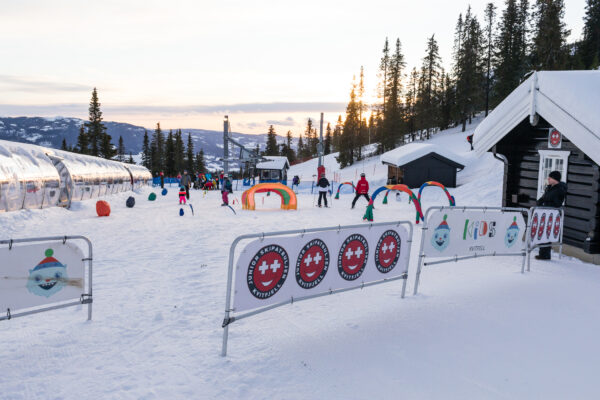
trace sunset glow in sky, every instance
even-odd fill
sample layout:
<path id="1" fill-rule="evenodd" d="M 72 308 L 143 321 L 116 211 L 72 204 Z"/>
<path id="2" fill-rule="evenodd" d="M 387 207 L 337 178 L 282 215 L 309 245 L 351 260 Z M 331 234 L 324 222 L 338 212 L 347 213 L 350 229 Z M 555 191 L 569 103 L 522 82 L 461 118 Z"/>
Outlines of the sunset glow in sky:
<path id="1" fill-rule="evenodd" d="M 368 97 L 374 97 L 379 59 L 386 36 L 393 42 L 399 36 L 408 68 L 420 65 L 427 38 L 435 32 L 445 68 L 450 67 L 454 29 L 459 13 L 464 13 L 469 3 L 482 24 L 483 11 L 488 0 L 356 1 L 223 0 L 219 1 L 109 0 L 92 2 L 77 0 L 0 0 L 0 116 L 62 116 L 86 118 L 92 87 L 97 86 L 105 120 L 133 123 L 150 128 L 160 121 L 163 128 L 196 128 L 221 130 L 223 114 L 229 114 L 234 132 L 263 133 L 274 123 L 278 134 L 283 134 L 289 129 L 296 135 L 301 132 L 308 117 L 318 119 L 321 110 L 332 124 L 345 109 L 353 76 L 364 66 Z M 581 36 L 586 0 L 567 0 L 565 19 L 573 41 Z M 499 15 L 505 2 L 496 0 Z"/>

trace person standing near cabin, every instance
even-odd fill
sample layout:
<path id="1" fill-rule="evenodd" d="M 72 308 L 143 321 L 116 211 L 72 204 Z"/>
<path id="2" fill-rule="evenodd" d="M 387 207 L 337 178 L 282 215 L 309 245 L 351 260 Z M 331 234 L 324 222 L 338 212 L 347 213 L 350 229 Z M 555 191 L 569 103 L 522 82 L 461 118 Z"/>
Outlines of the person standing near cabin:
<path id="1" fill-rule="evenodd" d="M 329 181 L 326 178 L 324 174 L 323 173 L 317 183 L 319 195 L 318 202 L 318 207 L 321 207 L 321 201 L 323 198 L 325 207 L 328 208 L 327 197 L 327 193 L 329 189 L 330 185 Z"/>
<path id="2" fill-rule="evenodd" d="M 228 195 L 233 192 L 232 188 L 232 184 L 230 180 L 229 179 L 227 174 L 224 174 L 223 176 L 222 191 L 221 189 L 222 195 L 222 199 L 223 203 L 222 206 L 226 206 L 229 205 L 228 200 Z"/>
<path id="3" fill-rule="evenodd" d="M 189 195 L 189 190 L 191 182 L 190 176 L 188 174 L 187 170 L 184 170 L 184 174 L 181 178 L 180 181 L 180 185 L 185 187 L 186 195 L 186 197 L 189 201 L 190 196 Z"/>
<path id="4" fill-rule="evenodd" d="M 370 202 L 370 198 L 368 193 L 369 189 L 369 185 L 367 179 L 366 181 L 365 173 L 361 173 L 359 182 L 357 183 L 356 188 L 356 194 L 354 199 L 353 199 L 351 208 L 354 209 L 356 203 L 359 198 L 359 197 L 363 196 L 368 200 L 366 201 Z"/>
<path id="5" fill-rule="evenodd" d="M 544 193 L 541 198 L 536 201 L 538 206 L 558 208 L 562 206 L 566 196 L 567 190 L 567 184 L 561 181 L 561 173 L 558 171 L 551 171 L 548 177 L 548 184 L 545 189 Z M 551 260 L 551 250 L 550 243 L 544 243 L 541 245 L 548 245 L 548 247 L 541 247 L 538 254 L 535 258 L 539 260 Z"/>
<path id="6" fill-rule="evenodd" d="M 293 177 L 292 186 L 292 190 L 294 190 L 294 185 L 296 188 L 297 191 L 300 181 L 300 179 L 297 174 Z"/>

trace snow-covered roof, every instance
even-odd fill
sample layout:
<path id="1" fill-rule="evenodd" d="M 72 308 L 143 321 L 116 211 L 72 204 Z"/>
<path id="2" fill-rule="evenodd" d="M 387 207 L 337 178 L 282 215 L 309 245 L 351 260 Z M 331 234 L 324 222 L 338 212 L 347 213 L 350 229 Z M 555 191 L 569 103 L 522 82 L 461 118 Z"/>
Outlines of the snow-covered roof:
<path id="1" fill-rule="evenodd" d="M 281 156 L 264 156 L 264 158 L 270 160 L 258 163 L 257 162 L 256 169 L 264 169 L 281 170 L 285 168 L 285 167 L 289 168 L 290 166 L 287 157 Z"/>
<path id="2" fill-rule="evenodd" d="M 477 128 L 474 135 L 474 146 L 476 154 L 480 156 L 491 148 L 508 133 L 526 118 L 537 114 L 541 116 L 579 148 L 583 150 L 594 162 L 600 164 L 600 114 L 599 110 L 600 102 L 600 71 L 541 71 L 533 74 L 500 103 Z"/>
<path id="3" fill-rule="evenodd" d="M 466 164 L 465 160 L 460 156 L 445 148 L 435 144 L 427 143 L 409 143 L 381 155 L 381 162 L 384 163 L 399 166 L 405 165 L 417 159 L 432 153 L 434 153 L 438 155 L 463 166 L 467 165 Z"/>

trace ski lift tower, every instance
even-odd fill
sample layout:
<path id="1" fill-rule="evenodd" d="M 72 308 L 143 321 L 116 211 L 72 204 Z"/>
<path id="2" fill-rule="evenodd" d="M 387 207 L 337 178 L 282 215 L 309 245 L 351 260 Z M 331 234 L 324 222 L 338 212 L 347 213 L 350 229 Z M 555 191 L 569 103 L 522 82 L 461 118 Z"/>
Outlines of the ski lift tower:
<path id="1" fill-rule="evenodd" d="M 265 159 L 259 155 L 256 151 L 248 149 L 240 143 L 230 137 L 230 133 L 231 131 L 230 124 L 227 114 L 224 117 L 223 146 L 223 169 L 224 174 L 229 174 L 229 161 L 238 161 L 250 164 L 254 166 L 261 161 L 265 161 Z M 240 151 L 240 155 L 239 158 L 230 158 L 229 149 L 230 144 L 239 147 Z"/>

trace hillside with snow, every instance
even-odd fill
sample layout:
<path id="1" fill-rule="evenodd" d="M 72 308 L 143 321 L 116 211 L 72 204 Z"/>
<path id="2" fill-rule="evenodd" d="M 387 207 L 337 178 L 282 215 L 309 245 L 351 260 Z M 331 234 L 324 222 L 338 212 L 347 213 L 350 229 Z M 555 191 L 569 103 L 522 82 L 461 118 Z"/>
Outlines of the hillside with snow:
<path id="1" fill-rule="evenodd" d="M 280 211 L 278 196 L 257 194 L 257 211 L 241 210 L 241 182 L 231 197 L 236 214 L 221 205 L 220 192 L 191 191 L 194 214 L 186 206 L 182 217 L 175 185 L 162 197 L 156 188 L 145 188 L 135 193 L 135 208 L 124 206 L 129 192 L 105 198 L 112 206 L 111 217 L 97 218 L 94 200 L 74 203 L 72 209 L 52 208 L 0 214 L 0 239 L 46 235 L 85 234 L 94 244 L 94 319 L 87 323 L 85 308 L 76 307 L 0 322 L 1 399 L 366 399 L 595 399 L 600 393 L 595 373 L 600 353 L 597 312 L 600 301 L 600 268 L 566 257 L 546 262 L 532 260 L 530 273 L 520 274 L 521 257 L 483 258 L 425 268 L 418 296 L 412 296 L 421 228 L 415 225 L 406 299 L 402 299 L 400 281 L 287 305 L 231 324 L 228 357 L 220 357 L 229 247 L 238 234 L 361 223 L 367 201 L 363 199 L 351 210 L 352 193 L 342 191 L 339 201 L 330 198 L 331 209 L 317 208 L 311 188 L 318 161 L 313 160 L 292 167 L 287 176 L 300 175 L 302 182 L 296 211 Z M 459 205 L 499 206 L 502 188 L 502 163 L 488 154 L 477 160 L 465 139 L 476 127 L 476 122 L 465 133 L 456 128 L 438 133 L 429 141 L 446 147 L 464 158 L 467 164 L 458 175 L 458 187 L 450 190 Z M 341 170 L 333 154 L 324 157 L 329 179 L 354 180 L 364 171 L 373 189 L 385 183 L 387 170 L 377 155 Z M 403 194 L 398 201 L 376 202 L 375 219 L 379 221 L 414 220 L 414 209 Z M 423 192 L 423 207 L 448 204 L 444 193 L 433 190 Z M 146 200 L 152 190 L 160 195 L 154 203 Z"/>

